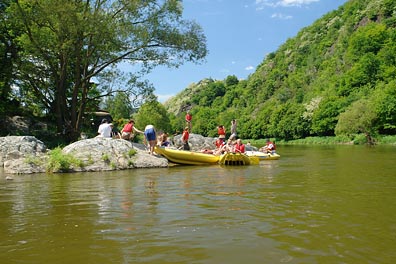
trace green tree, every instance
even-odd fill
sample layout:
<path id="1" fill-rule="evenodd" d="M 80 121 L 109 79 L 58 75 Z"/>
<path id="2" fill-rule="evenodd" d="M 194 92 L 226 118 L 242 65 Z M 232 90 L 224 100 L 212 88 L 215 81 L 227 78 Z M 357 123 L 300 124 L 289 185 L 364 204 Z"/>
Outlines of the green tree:
<path id="1" fill-rule="evenodd" d="M 86 107 L 92 100 L 96 100 L 116 92 L 124 92 L 132 96 L 140 97 L 139 88 L 147 87 L 147 83 L 140 79 L 158 65 L 176 67 L 187 61 L 198 62 L 204 58 L 207 53 L 205 37 L 200 26 L 194 22 L 182 19 L 182 3 L 177 0 L 156 1 L 152 0 L 96 0 L 92 1 L 84 0 L 79 1 L 65 0 L 20 0 L 12 3 L 8 13 L 10 18 L 24 26 L 24 32 L 18 40 L 23 50 L 19 67 L 19 86 L 25 98 L 29 96 L 43 112 L 52 113 L 56 121 L 58 132 L 63 131 L 66 125 L 69 139 L 73 140 L 77 138 Z M 118 65 L 132 64 L 134 71 L 129 77 L 120 71 Z"/>
<path id="2" fill-rule="evenodd" d="M 216 127 L 220 124 L 216 123 L 217 121 L 217 112 L 213 111 L 214 110 L 210 107 L 198 107 L 194 108 L 195 111 L 193 117 L 192 128 L 194 133 L 200 134 L 206 136 L 214 137 L 217 136 L 217 131 Z"/>
<path id="3" fill-rule="evenodd" d="M 105 106 L 104 109 L 108 111 L 112 115 L 113 119 L 129 119 L 135 111 L 129 99 L 127 94 L 122 92 L 118 92 L 113 96 L 109 96 L 105 102 Z"/>
<path id="4" fill-rule="evenodd" d="M 158 132 L 161 131 L 169 133 L 172 129 L 167 111 L 163 105 L 155 100 L 151 100 L 144 103 L 140 108 L 136 115 L 134 116 L 136 124 L 136 127 L 140 129 L 140 130 L 144 130 L 145 126 L 150 124 L 154 126 Z"/>
<path id="5" fill-rule="evenodd" d="M 228 75 L 224 81 L 226 87 L 228 87 L 233 86 L 238 84 L 239 82 L 238 78 L 234 75 L 229 75 L 229 77 Z"/>
<path id="6" fill-rule="evenodd" d="M 18 105 L 11 101 L 11 94 L 12 88 L 11 88 L 14 83 L 14 66 L 17 60 L 19 47 L 17 46 L 16 39 L 18 36 L 20 31 L 14 24 L 13 26 L 12 20 L 9 15 L 6 11 L 12 0 L 5 0 L 0 3 L 0 72 L 0 116 L 2 116 L 9 112 L 15 111 Z"/>
<path id="7" fill-rule="evenodd" d="M 392 81 L 385 85 L 381 83 L 378 88 L 375 92 L 372 97 L 372 101 L 374 102 L 375 110 L 378 117 L 376 125 L 379 133 L 386 134 L 396 134 L 396 81 Z"/>
<path id="8" fill-rule="evenodd" d="M 311 131 L 313 135 L 322 136 L 334 136 L 334 131 L 338 121 L 338 117 L 340 113 L 344 108 L 346 104 L 344 98 L 336 97 L 327 97 L 325 100 L 321 101 L 317 109 L 313 113 L 312 120 Z"/>
<path id="9" fill-rule="evenodd" d="M 346 135 L 350 136 L 354 134 L 363 133 L 365 134 L 368 142 L 372 142 L 372 137 L 375 132 L 373 125 L 377 118 L 377 117 L 372 101 L 365 99 L 360 99 L 349 106 L 346 111 L 340 114 L 338 122 L 335 129 L 335 133 L 337 136 L 342 135 Z"/>

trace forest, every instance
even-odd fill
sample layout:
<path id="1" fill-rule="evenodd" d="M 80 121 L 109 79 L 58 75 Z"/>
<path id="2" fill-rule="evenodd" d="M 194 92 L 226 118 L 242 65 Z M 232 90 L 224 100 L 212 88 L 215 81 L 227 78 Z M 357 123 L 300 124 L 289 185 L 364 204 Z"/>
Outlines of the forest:
<path id="1" fill-rule="evenodd" d="M 154 124 L 158 129 L 172 134 L 183 129 L 185 112 L 190 111 L 193 116 L 193 133 L 215 137 L 218 125 L 222 124 L 228 127 L 232 119 L 238 119 L 238 136 L 247 139 L 275 138 L 279 140 L 292 140 L 314 137 L 344 136 L 352 139 L 358 135 L 363 135 L 367 143 L 382 135 L 396 135 L 396 2 L 392 0 L 350 0 L 338 9 L 327 14 L 299 32 L 295 37 L 289 39 L 275 51 L 266 56 L 253 74 L 243 81 L 233 74 L 222 80 L 205 79 L 191 84 L 178 94 L 163 104 L 159 103 L 153 94 L 153 87 L 139 78 L 155 66 L 148 63 L 153 57 L 158 64 L 168 64 L 171 56 L 179 54 L 180 64 L 187 60 L 197 62 L 206 56 L 205 36 L 198 25 L 181 19 L 180 1 L 168 1 L 156 12 L 164 12 L 161 22 L 146 5 L 157 1 L 130 1 L 136 4 L 121 16 L 124 20 L 115 22 L 107 17 L 112 8 L 108 8 L 101 30 L 117 27 L 120 31 L 111 33 L 105 40 L 97 41 L 94 36 L 104 32 L 82 32 L 81 24 L 90 19 L 97 19 L 94 12 L 85 18 L 80 16 L 88 12 L 85 5 L 74 7 L 75 1 L 66 1 L 76 12 L 75 17 L 69 17 L 70 21 L 78 20 L 64 36 L 55 29 L 65 25 L 43 9 L 35 10 L 33 3 L 55 3 L 59 1 L 26 1 L 8 1 L 0 6 L 1 12 L 9 15 L 3 16 L 1 27 L 2 34 L 0 46 L 2 67 L 0 74 L 1 97 L 0 116 L 25 113 L 51 121 L 58 133 L 66 126 L 70 125 L 73 132 L 69 140 L 75 140 L 81 131 L 92 132 L 92 128 L 82 122 L 91 113 L 100 109 L 110 112 L 119 127 L 129 118 L 134 118 L 139 129 L 149 123 Z M 141 61 L 144 67 L 128 79 L 115 70 L 114 65 L 125 60 Z M 126 47 L 125 43 L 133 37 L 140 40 L 139 47 Z M 152 18 L 149 25 L 137 23 L 144 18 Z M 109 44 L 114 42 L 120 44 L 113 49 Z M 130 27 L 121 27 L 121 23 L 129 23 Z M 108 4 L 122 3 L 109 0 Z M 162 45 L 168 49 L 155 49 Z M 44 16 L 39 19 L 33 13 Z M 14 19 L 23 15 L 25 19 Z M 181 25 L 174 21 L 184 21 Z M 59 9 L 68 7 L 62 4 Z M 93 55 L 87 59 L 86 54 Z"/>
<path id="2" fill-rule="evenodd" d="M 337 10 L 327 14 L 308 27 L 304 28 L 294 37 L 289 39 L 276 51 L 266 56 L 254 73 L 245 80 L 240 80 L 235 76 L 229 76 L 224 80 L 206 79 L 190 86 L 166 103 L 167 110 L 179 120 L 175 124 L 181 122 L 182 112 L 189 107 L 194 117 L 194 129 L 196 133 L 214 136 L 218 125 L 222 124 L 228 127 L 232 119 L 238 119 L 238 133 L 241 138 L 258 139 L 269 137 L 285 140 L 292 140 L 310 137 L 345 136 L 352 138 L 362 133 L 368 141 L 381 135 L 396 135 L 396 2 L 389 0 L 351 0 Z"/>

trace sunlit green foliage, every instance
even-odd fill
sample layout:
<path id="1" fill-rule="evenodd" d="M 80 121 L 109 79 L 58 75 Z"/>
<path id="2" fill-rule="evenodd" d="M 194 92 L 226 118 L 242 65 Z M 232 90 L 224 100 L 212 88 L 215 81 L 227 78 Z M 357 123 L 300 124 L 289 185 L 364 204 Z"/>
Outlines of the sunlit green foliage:
<path id="1" fill-rule="evenodd" d="M 213 81 L 190 86 L 188 94 L 182 92 L 174 98 L 173 102 L 191 101 L 195 110 L 195 132 L 205 135 L 214 135 L 215 127 L 219 124 L 228 125 L 232 117 L 238 120 L 238 135 L 243 138 L 260 139 L 267 137 L 290 140 L 314 136 L 330 136 L 345 137 L 356 142 L 384 134 L 396 134 L 396 128 L 396 50 L 396 1 L 386 0 L 350 0 L 338 9 L 327 14 L 299 32 L 296 37 L 288 39 L 277 51 L 269 54 L 247 80 L 237 82 L 236 76 L 229 76 L 222 81 Z M 177 115 L 179 110 L 166 106 L 169 111 Z M 224 94 L 215 92 L 222 90 L 218 87 L 225 87 Z M 363 137 L 355 136 L 360 133 Z"/>
<path id="2" fill-rule="evenodd" d="M 8 96 L 10 85 L 10 75 L 14 73 L 14 83 L 18 84 L 18 100 L 28 109 L 36 115 L 48 117 L 56 126 L 59 134 L 71 141 L 77 140 L 84 119 L 88 112 L 97 111 L 101 99 L 119 92 L 127 94 L 139 106 L 154 89 L 143 77 L 158 65 L 177 67 L 187 61 L 195 63 L 200 61 L 207 55 L 206 39 L 200 26 L 194 21 L 183 19 L 183 6 L 180 0 L 135 0 L 131 1 L 113 0 L 74 1 L 52 0 L 28 0 L 8 1 L 0 4 L 1 19 L 0 24 L 0 51 L 8 51 L 3 43 L 9 43 L 11 48 L 19 47 L 17 60 L 6 59 L 2 61 L 0 72 L 1 98 L 3 93 Z M 126 72 L 121 71 L 130 63 L 132 71 Z M 15 35 L 3 34 L 5 32 L 21 32 Z M 0 111 L 5 102 L 0 99 Z M 12 61 L 15 66 L 15 70 L 10 67 Z M 2 74 L 8 74 L 3 79 Z"/>
<path id="3" fill-rule="evenodd" d="M 82 161 L 76 158 L 71 154 L 67 154 L 63 153 L 61 148 L 58 147 L 50 151 L 49 155 L 49 159 L 47 164 L 46 167 L 47 172 L 66 172 L 70 170 L 72 166 L 77 166 L 81 167 L 84 165 Z"/>
<path id="4" fill-rule="evenodd" d="M 173 130 L 172 129 L 170 124 L 170 120 L 168 114 L 164 106 L 160 103 L 154 100 L 153 101 L 149 101 L 143 104 L 140 108 L 137 114 L 134 116 L 135 120 L 136 127 L 141 130 L 144 130 L 145 126 L 150 124 L 154 126 L 159 133 L 161 131 L 169 133 Z"/>

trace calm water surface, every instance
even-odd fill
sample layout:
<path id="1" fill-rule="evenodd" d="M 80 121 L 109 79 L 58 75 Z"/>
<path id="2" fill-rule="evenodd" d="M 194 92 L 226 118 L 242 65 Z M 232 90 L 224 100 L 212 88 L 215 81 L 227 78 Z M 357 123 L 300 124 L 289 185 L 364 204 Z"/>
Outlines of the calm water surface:
<path id="1" fill-rule="evenodd" d="M 257 166 L 235 167 L 207 166 L 179 166 L 166 169 L 146 169 L 99 173 L 13 175 L 14 180 L 5 180 L 5 174 L 0 170 L 0 263 L 251 263 L 394 263 L 396 259 L 396 147 L 326 146 L 282 146 L 278 148 L 282 158 L 277 161 L 266 161 Z"/>

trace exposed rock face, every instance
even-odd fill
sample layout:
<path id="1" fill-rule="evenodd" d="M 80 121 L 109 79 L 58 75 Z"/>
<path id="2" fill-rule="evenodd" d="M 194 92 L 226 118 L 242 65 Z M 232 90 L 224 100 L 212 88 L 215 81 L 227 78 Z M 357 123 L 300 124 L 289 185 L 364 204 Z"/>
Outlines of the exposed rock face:
<path id="1" fill-rule="evenodd" d="M 75 142 L 65 147 L 62 151 L 65 154 L 70 154 L 75 158 L 81 161 L 82 166 L 71 165 L 68 171 L 101 171 L 116 170 L 136 168 L 168 167 L 168 161 L 164 158 L 154 155 L 149 155 L 144 145 L 132 143 L 121 139 L 113 139 L 93 138 Z M 34 137 L 28 136 L 10 136 L 8 137 L 0 137 L 0 163 L 4 168 L 5 173 L 21 174 L 28 173 L 41 173 L 46 171 L 46 166 L 49 156 L 47 149 L 43 143 Z M 134 149 L 138 152 L 133 156 L 130 149 Z"/>
<path id="2" fill-rule="evenodd" d="M 7 137 L 0 137 L 0 165 L 3 166 L 5 161 L 9 161 L 31 156 L 40 156 L 46 153 L 47 149 L 44 143 L 34 137 L 30 136 L 9 136 Z"/>
<path id="3" fill-rule="evenodd" d="M 62 149 L 63 154 L 70 154 L 76 159 L 80 161 L 80 166 L 75 165 L 71 165 L 68 171 L 103 171 L 141 168 L 168 167 L 168 161 L 163 157 L 156 155 L 149 155 L 144 145 L 135 143 L 120 139 L 106 139 L 97 137 L 97 138 L 86 139 L 75 142 Z M 50 157 L 49 152 L 44 143 L 32 136 L 10 136 L 6 137 L 0 137 L 0 166 L 4 166 L 4 173 L 22 174 L 25 173 L 41 173 L 46 171 L 46 166 Z M 189 143 L 192 151 L 198 151 L 204 149 L 215 149 L 214 143 L 217 138 L 209 138 L 196 134 L 190 134 Z M 174 147 L 182 147 L 181 135 L 178 135 L 173 138 Z M 136 150 L 136 154 L 132 155 L 131 149 Z"/>
<path id="4" fill-rule="evenodd" d="M 215 142 L 217 138 L 205 137 L 201 135 L 197 134 L 190 134 L 189 139 L 189 144 L 192 151 L 199 151 L 203 149 L 215 149 Z M 174 146 L 178 148 L 183 146 L 181 139 L 182 135 L 178 135 L 173 138 L 173 140 Z"/>
<path id="5" fill-rule="evenodd" d="M 73 171 L 92 171 L 115 170 L 135 168 L 143 168 L 164 167 L 168 167 L 168 161 L 164 158 L 153 155 L 149 155 L 144 146 L 140 144 L 132 144 L 131 142 L 121 139 L 92 138 L 92 139 L 81 140 L 73 143 L 62 149 L 65 154 L 71 154 L 76 158 L 82 161 L 85 165 L 82 167 L 74 167 Z M 137 154 L 131 156 L 130 151 L 133 149 L 137 150 Z"/>

